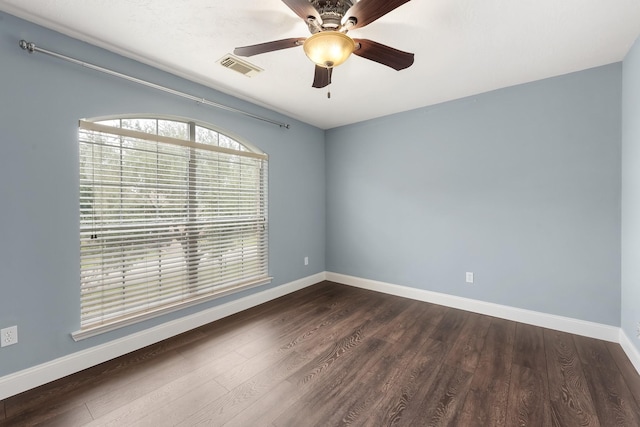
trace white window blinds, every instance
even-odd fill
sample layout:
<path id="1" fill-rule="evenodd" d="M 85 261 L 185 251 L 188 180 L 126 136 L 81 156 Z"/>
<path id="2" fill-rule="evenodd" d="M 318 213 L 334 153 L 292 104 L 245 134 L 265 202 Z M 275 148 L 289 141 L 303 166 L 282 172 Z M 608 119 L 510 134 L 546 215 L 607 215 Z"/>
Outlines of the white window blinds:
<path id="1" fill-rule="evenodd" d="M 155 133 L 125 128 L 122 120 L 111 120 L 102 124 L 81 121 L 79 133 L 80 189 L 81 330 L 73 335 L 79 339 L 238 290 L 268 282 L 267 197 L 267 156 L 255 152 L 226 136 L 193 123 L 156 121 Z M 167 135 L 184 135 L 188 140 Z"/>

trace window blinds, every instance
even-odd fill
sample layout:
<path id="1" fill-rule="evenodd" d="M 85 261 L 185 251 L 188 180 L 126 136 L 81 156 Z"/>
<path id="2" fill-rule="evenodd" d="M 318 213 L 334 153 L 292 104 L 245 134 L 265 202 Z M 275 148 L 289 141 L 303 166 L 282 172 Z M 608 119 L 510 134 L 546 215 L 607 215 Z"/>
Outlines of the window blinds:
<path id="1" fill-rule="evenodd" d="M 81 323 L 81 330 L 73 336 L 77 339 L 235 291 L 268 282 L 267 196 L 267 159 L 265 154 L 232 149 L 81 121 L 79 133 L 80 173 Z"/>

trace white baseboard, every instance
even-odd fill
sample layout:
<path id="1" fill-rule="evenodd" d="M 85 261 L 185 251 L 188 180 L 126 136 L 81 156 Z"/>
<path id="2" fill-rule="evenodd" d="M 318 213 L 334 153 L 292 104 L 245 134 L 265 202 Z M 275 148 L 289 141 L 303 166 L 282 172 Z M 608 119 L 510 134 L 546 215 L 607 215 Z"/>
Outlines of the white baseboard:
<path id="1" fill-rule="evenodd" d="M 326 272 L 326 280 L 370 290 L 459 309 L 523 323 L 599 339 L 619 343 L 621 328 L 602 324 L 549 314 L 476 300 L 430 291 L 345 275 L 331 272 Z"/>
<path id="2" fill-rule="evenodd" d="M 127 336 L 104 344 L 71 354 L 0 378 L 0 400 L 96 365 L 185 332 L 288 294 L 325 280 L 325 272 L 317 274 L 269 289 L 178 319 Z"/>
<path id="3" fill-rule="evenodd" d="M 619 341 L 621 346 L 638 373 L 640 374 L 640 353 L 637 348 L 633 345 L 631 340 L 621 328 L 620 331 L 620 339 Z"/>
<path id="4" fill-rule="evenodd" d="M 59 358 L 0 378 L 0 400 L 47 383 L 193 329 L 326 280 L 370 290 L 446 306 L 505 319 L 603 340 L 619 343 L 636 369 L 640 374 L 640 354 L 621 328 L 607 325 L 538 312 L 419 289 L 329 272 L 323 272 L 313 275 L 181 318 L 104 344 Z"/>

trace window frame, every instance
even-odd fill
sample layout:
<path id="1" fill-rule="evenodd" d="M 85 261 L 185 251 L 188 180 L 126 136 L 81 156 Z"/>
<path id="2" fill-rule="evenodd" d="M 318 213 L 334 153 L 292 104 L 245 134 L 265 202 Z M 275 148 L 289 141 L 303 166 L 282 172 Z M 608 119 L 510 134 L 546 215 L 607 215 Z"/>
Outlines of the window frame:
<path id="1" fill-rule="evenodd" d="M 268 225 L 268 155 L 252 144 L 219 129 L 213 125 L 181 117 L 157 115 L 122 115 L 116 116 L 101 117 L 79 121 L 79 130 L 78 141 L 80 150 L 86 141 L 82 141 L 82 132 L 97 132 L 126 138 L 155 141 L 156 144 L 171 144 L 187 148 L 188 153 L 187 190 L 187 199 L 195 197 L 196 173 L 192 166 L 198 150 L 211 151 L 220 156 L 229 156 L 250 159 L 260 165 L 258 173 L 260 177 L 252 176 L 253 180 L 259 179 L 256 203 L 262 217 L 262 230 L 256 232 L 256 252 L 264 261 L 259 264 L 260 273 L 255 280 L 243 281 L 243 276 L 233 279 L 220 289 L 214 289 L 216 285 L 204 285 L 200 283 L 196 289 L 203 287 L 210 290 L 204 293 L 193 292 L 190 297 L 177 302 L 166 302 L 120 316 L 111 316 L 111 320 L 90 323 L 86 325 L 83 309 L 85 300 L 82 293 L 80 302 L 81 314 L 81 329 L 71 334 L 76 341 L 133 324 L 234 293 L 270 283 L 273 278 L 269 276 Z M 167 121 L 187 125 L 189 140 L 158 135 L 159 121 Z M 156 133 L 151 133 L 122 128 L 123 120 L 156 120 Z M 195 141 L 198 133 L 198 128 L 217 133 L 218 145 L 208 145 Z M 83 257 L 82 240 L 83 231 L 82 206 L 83 202 L 82 195 L 83 182 L 81 173 L 79 201 L 81 212 L 80 224 L 81 228 L 81 277 L 83 272 L 82 261 Z M 184 262 L 187 272 L 187 277 L 191 277 L 193 260 L 185 251 Z M 220 137 L 224 137 L 237 144 L 239 150 L 220 146 Z M 187 213 L 188 224 L 197 224 L 196 220 L 191 223 L 192 207 L 184 208 Z M 119 127 L 105 125 L 104 122 L 119 120 Z M 240 241 L 241 231 L 239 227 L 233 235 Z M 240 251 L 242 260 L 246 249 L 243 242 Z M 193 284 L 189 281 L 183 288 L 192 289 Z M 160 168 L 156 165 L 156 180 L 160 175 Z M 229 178 L 230 175 L 221 174 L 216 176 Z M 79 164 L 82 169 L 82 157 L 80 153 Z M 188 242 L 197 237 L 192 237 L 187 238 Z M 81 279 L 81 290 L 84 283 Z M 101 267 L 101 275 L 105 275 Z M 219 241 L 220 245 L 226 241 Z M 120 151 L 124 150 L 121 145 Z"/>

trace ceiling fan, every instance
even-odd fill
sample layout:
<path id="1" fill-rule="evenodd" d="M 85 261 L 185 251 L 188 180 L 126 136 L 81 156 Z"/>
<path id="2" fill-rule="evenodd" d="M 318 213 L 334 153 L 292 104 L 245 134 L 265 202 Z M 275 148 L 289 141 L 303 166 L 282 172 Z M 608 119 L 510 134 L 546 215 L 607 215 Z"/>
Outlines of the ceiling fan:
<path id="1" fill-rule="evenodd" d="M 307 38 L 291 38 L 236 48 L 233 54 L 246 57 L 278 50 L 302 46 L 306 54 L 315 64 L 315 73 L 312 88 L 323 88 L 330 84 L 333 68 L 347 60 L 351 53 L 390 67 L 398 71 L 410 67 L 414 61 L 414 54 L 395 49 L 368 39 L 353 39 L 346 34 L 350 30 L 360 28 L 369 24 L 407 2 L 406 0 L 282 0 L 289 8 L 305 21 L 312 35 Z"/>

